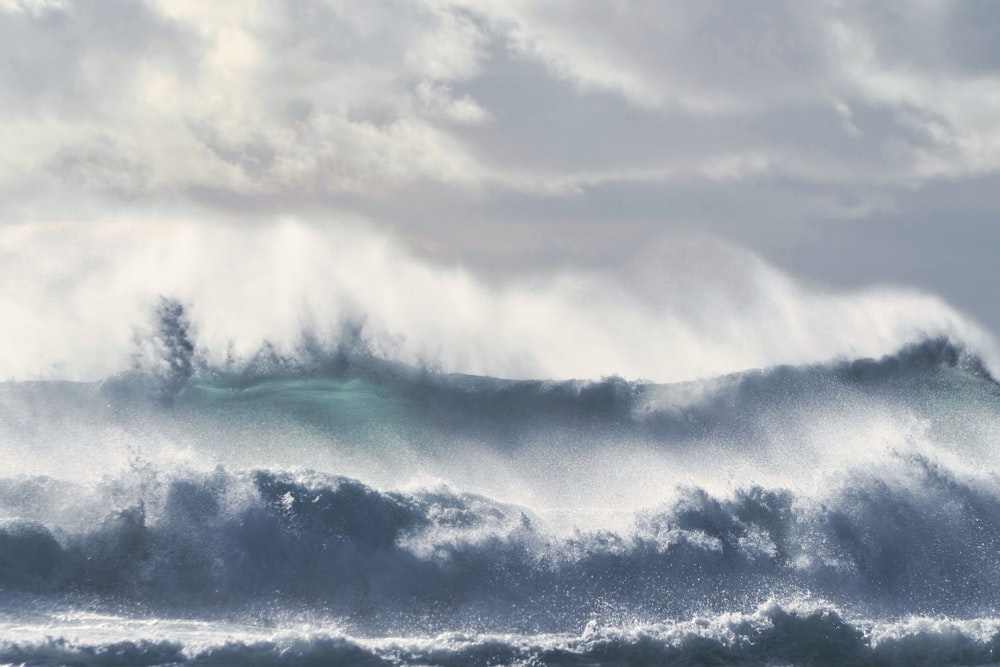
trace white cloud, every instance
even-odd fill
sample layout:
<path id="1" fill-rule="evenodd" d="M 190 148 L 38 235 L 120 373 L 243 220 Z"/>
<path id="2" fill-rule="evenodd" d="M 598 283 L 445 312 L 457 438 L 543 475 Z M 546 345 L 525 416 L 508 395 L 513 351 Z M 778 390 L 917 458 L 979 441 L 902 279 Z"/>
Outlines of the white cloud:
<path id="1" fill-rule="evenodd" d="M 0 11 L 11 13 L 21 13 L 36 14 L 51 9 L 63 9 L 66 5 L 68 0 L 0 0 Z"/>
<path id="2" fill-rule="evenodd" d="M 515 57 L 540 64 L 555 80 L 564 80 L 579 91 L 582 104 L 602 105 L 601 95 L 618 95 L 641 114 L 659 115 L 666 136 L 678 117 L 693 116 L 734 142 L 722 150 L 707 139 L 681 155 L 669 140 L 660 140 L 663 158 L 657 170 L 681 179 L 697 179 L 700 175 L 727 180 L 754 179 L 762 175 L 822 182 L 913 186 L 934 179 L 992 172 L 1000 166 L 1000 79 L 995 70 L 967 70 L 952 61 L 947 45 L 960 40 L 938 34 L 963 10 L 959 3 L 916 3 L 903 21 L 860 3 L 664 3 L 636 2 L 579 4 L 558 1 L 486 3 L 470 0 L 466 5 L 489 19 Z M 778 119 L 791 119 L 807 125 L 827 108 L 840 118 L 838 136 L 804 132 Z M 868 107 L 885 118 L 879 127 L 867 127 L 854 113 L 855 107 Z M 586 183 L 597 165 L 579 165 L 580 183 Z M 632 121 L 626 111 L 613 120 L 623 124 Z M 780 154 L 784 160 L 762 160 L 762 154 Z M 909 51 L 897 49 L 895 43 L 918 45 Z M 572 180 L 572 171 L 555 176 L 560 181 Z M 677 157 L 691 169 L 676 169 Z M 622 168 L 623 177 L 637 165 Z"/>
<path id="3" fill-rule="evenodd" d="M 9 64 L 0 74 L 0 140 L 9 150 L 0 155 L 0 189 L 9 208 L 24 198 L 49 199 L 46 194 L 174 201 L 207 197 L 218 204 L 260 196 L 287 207 L 344 196 L 383 198 L 425 181 L 465 191 L 514 191 L 559 197 L 603 183 L 748 183 L 779 179 L 815 186 L 898 187 L 1000 170 L 1000 81 L 983 38 L 958 48 L 954 33 L 973 34 L 982 20 L 961 5 L 930 3 L 902 12 L 856 3 L 574 3 L 552 0 L 494 3 L 475 0 L 226 2 L 148 1 L 113 7 L 101 3 L 5 1 L 0 18 L 0 52 Z"/>
<path id="4" fill-rule="evenodd" d="M 453 97 L 451 88 L 447 86 L 424 81 L 417 86 L 417 95 L 429 113 L 442 116 L 456 122 L 471 125 L 477 125 L 487 122 L 491 119 L 490 113 L 473 100 L 469 95 L 464 95 L 459 98 Z"/>
<path id="5" fill-rule="evenodd" d="M 807 32 L 816 22 L 815 12 L 806 11 L 797 3 L 777 2 L 753 5 L 712 2 L 696 3 L 639 1 L 583 4 L 563 1 L 487 3 L 470 0 L 468 5 L 483 13 L 505 34 L 510 48 L 518 55 L 539 61 L 556 77 L 566 79 L 585 92 L 613 91 L 639 107 L 674 108 L 701 114 L 737 114 L 774 102 L 785 102 L 810 94 L 827 81 L 827 35 Z"/>
<path id="6" fill-rule="evenodd" d="M 310 16 L 295 15 L 294 6 L 277 3 L 189 3 L 172 1 L 155 4 L 151 31 L 172 31 L 176 53 L 163 56 L 145 48 L 131 54 L 108 38 L 89 4 L 71 2 L 47 8 L 59 16 L 53 27 L 42 27 L 28 11 L 8 19 L 7 31 L 36 34 L 35 54 L 40 63 L 55 54 L 65 59 L 38 93 L 31 109 L 7 105 L 0 141 L 20 149 L 3 162 L 8 190 L 18 178 L 55 179 L 49 187 L 175 196 L 195 187 L 242 193 L 323 192 L 384 193 L 386 188 L 420 178 L 459 183 L 480 180 L 485 172 L 439 122 L 484 123 L 490 115 L 467 94 L 451 96 L 448 86 L 478 73 L 482 36 L 472 20 L 445 7 L 425 6 L 404 13 L 409 25 L 387 31 L 398 19 L 391 3 L 367 3 L 363 13 L 353 3 L 321 6 L 329 25 L 309 25 Z M 326 54 L 322 40 L 349 43 L 356 52 Z M 64 32 L 84 24 L 72 37 L 77 50 L 62 56 Z M 318 35 L 296 43 L 297 34 L 312 30 Z M 142 179 L 129 165 L 141 165 Z"/>
<path id="7" fill-rule="evenodd" d="M 430 3 L 427 7 L 428 29 L 417 32 L 406 50 L 404 62 L 408 71 L 430 81 L 449 82 L 468 80 L 479 74 L 485 54 L 484 45 L 487 37 L 477 24 L 468 16 L 458 12 L 445 3 Z"/>

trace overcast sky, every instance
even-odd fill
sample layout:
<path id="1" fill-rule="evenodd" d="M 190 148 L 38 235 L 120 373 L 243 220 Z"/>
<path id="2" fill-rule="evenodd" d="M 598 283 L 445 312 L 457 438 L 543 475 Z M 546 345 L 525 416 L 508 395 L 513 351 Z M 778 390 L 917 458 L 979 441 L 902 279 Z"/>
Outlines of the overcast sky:
<path id="1" fill-rule="evenodd" d="M 933 291 L 1000 332 L 1000 264 L 994 260 L 1000 245 L 1000 3 L 991 0 L 887 2 L 588 2 L 436 0 L 115 1 L 0 0 L 0 221 L 93 220 L 121 216 L 162 221 L 178 215 L 253 224 L 289 215 L 318 222 L 340 216 L 360 217 L 396 235 L 419 253 L 496 277 L 551 265 L 614 266 L 658 239 L 705 233 L 750 249 L 798 278 L 840 288 L 885 283 Z"/>

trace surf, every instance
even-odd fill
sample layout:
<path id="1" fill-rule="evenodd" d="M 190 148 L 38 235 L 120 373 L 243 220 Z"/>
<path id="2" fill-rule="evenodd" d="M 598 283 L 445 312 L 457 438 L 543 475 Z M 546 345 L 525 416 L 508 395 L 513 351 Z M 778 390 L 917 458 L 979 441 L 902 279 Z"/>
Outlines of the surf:
<path id="1" fill-rule="evenodd" d="M 929 650 L 961 663 L 996 659 L 1000 539 L 1000 399 L 990 335 L 934 297 L 887 289 L 836 294 L 801 285 L 739 250 L 688 245 L 728 268 L 716 277 L 659 253 L 611 274 L 568 273 L 498 286 L 478 283 L 464 271 L 432 266 L 368 230 L 329 230 L 291 222 L 253 231 L 189 226 L 166 232 L 121 225 L 87 230 L 71 233 L 58 226 L 0 231 L 1 248 L 17 261 L 0 265 L 5 284 L 24 284 L 11 298 L 12 325 L 4 331 L 3 373 L 17 376 L 0 384 L 0 661 L 39 664 L 202 664 L 221 661 L 343 661 L 374 664 L 626 663 L 647 660 L 902 664 Z M 72 262 L 40 273 L 26 259 L 61 233 L 73 241 Z M 158 256 L 138 248 L 148 234 L 164 234 Z M 60 327 L 59 312 L 80 315 L 79 329 Z M 65 311 L 36 307 L 50 295 Z"/>

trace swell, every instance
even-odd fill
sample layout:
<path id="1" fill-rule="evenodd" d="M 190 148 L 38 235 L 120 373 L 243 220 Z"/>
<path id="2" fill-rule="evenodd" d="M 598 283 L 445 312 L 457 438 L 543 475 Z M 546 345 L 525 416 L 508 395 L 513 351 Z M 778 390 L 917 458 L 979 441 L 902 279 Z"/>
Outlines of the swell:
<path id="1" fill-rule="evenodd" d="M 187 417 L 200 411 L 222 412 L 252 405 L 254 410 L 275 409 L 338 432 L 375 424 L 380 429 L 388 425 L 415 426 L 447 436 L 462 436 L 497 442 L 521 443 L 533 433 L 554 429 L 657 441 L 742 432 L 757 415 L 846 403 L 880 401 L 926 413 L 945 396 L 959 394 L 966 400 L 992 411 L 1000 406 L 1000 388 L 979 358 L 946 337 L 915 342 L 879 359 L 840 360 L 803 366 L 781 366 L 705 380 L 665 385 L 611 376 L 597 381 L 513 380 L 435 372 L 381 359 L 343 347 L 331 353 L 315 352 L 309 361 L 268 358 L 236 372 L 205 367 L 192 381 L 172 392 L 178 413 Z M 103 382 L 101 395 L 127 403 L 164 394 L 158 378 L 132 373 Z"/>

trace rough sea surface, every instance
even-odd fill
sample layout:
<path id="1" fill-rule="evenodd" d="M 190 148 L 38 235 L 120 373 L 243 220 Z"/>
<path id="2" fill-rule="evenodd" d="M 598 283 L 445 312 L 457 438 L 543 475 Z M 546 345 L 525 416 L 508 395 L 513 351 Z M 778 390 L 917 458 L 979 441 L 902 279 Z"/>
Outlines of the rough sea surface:
<path id="1" fill-rule="evenodd" d="M 165 299 L 158 310 L 159 366 L 141 365 L 98 382 L 9 381 L 0 385 L 0 445 L 8 465 L 0 480 L 0 663 L 38 665 L 621 665 L 638 664 L 801 665 L 976 665 L 1000 662 L 1000 387 L 979 357 L 948 337 L 919 340 L 885 356 L 771 367 L 689 382 L 518 380 L 446 373 L 385 360 L 352 343 L 292 359 L 264 349 L 247 363 L 216 366 L 198 360 L 181 305 Z"/>

